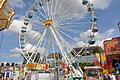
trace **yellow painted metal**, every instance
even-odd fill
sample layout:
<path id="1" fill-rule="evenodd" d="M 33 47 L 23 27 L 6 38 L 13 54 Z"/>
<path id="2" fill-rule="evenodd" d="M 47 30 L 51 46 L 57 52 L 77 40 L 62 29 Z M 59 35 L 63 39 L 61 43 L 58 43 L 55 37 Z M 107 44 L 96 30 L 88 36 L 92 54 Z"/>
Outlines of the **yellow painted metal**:
<path id="1" fill-rule="evenodd" d="M 37 64 L 31 63 L 27 64 L 26 63 L 26 68 L 28 68 L 30 70 L 46 70 L 46 72 L 49 68 L 49 64 L 39 64 L 35 63 Z"/>
<path id="2" fill-rule="evenodd" d="M 51 19 L 46 20 L 44 21 L 44 25 L 47 29 L 48 28 L 52 25 L 53 25 L 53 20 Z"/>
<path id="3" fill-rule="evenodd" d="M 0 30 L 4 29 L 9 28 L 9 26 L 12 22 L 12 18 L 15 14 L 15 13 L 12 8 L 7 6 L 7 1 L 9 0 L 0 0 Z"/>
<path id="4" fill-rule="evenodd" d="M 0 0 L 0 9 L 4 8 L 6 4 L 7 0 Z"/>

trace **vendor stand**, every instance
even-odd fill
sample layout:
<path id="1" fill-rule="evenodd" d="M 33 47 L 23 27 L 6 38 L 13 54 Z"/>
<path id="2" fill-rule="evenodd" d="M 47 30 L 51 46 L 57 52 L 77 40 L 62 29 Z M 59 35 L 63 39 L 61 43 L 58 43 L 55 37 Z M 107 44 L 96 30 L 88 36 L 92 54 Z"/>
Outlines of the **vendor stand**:
<path id="1" fill-rule="evenodd" d="M 84 71 L 85 74 L 84 75 L 86 79 L 84 80 L 95 80 L 100 79 L 102 72 L 103 69 L 99 66 L 86 66 L 84 67 L 85 73 Z"/>

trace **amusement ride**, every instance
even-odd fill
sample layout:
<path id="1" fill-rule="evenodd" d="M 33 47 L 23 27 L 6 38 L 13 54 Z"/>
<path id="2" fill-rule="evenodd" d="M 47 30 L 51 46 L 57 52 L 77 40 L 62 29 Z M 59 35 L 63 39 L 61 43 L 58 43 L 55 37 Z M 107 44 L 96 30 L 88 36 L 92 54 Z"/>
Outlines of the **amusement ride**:
<path id="1" fill-rule="evenodd" d="M 8 0 L 0 0 L 0 31 L 4 30 L 5 29 L 9 28 L 9 27 L 12 22 L 12 17 L 14 16 L 15 12 L 13 10 L 12 6 L 10 6 L 10 3 L 9 5 Z"/>
<path id="2" fill-rule="evenodd" d="M 71 64 L 76 63 L 76 57 L 79 57 L 78 54 L 81 54 L 82 57 L 81 51 L 82 53 L 83 49 L 89 45 L 91 45 L 95 44 L 95 40 L 94 39 L 95 35 L 94 34 L 99 31 L 98 30 L 96 21 L 97 21 L 96 13 L 95 12 L 92 4 L 87 0 L 81 0 L 83 1 L 79 3 L 79 9 L 77 5 L 73 5 L 76 0 L 36 0 L 31 6 L 26 13 L 23 20 L 24 23 L 22 25 L 21 30 L 19 34 L 19 42 L 20 48 L 22 51 L 22 55 L 26 62 L 26 64 L 41 64 L 43 59 L 45 59 L 45 64 L 47 64 L 47 56 L 52 53 L 60 53 L 62 56 L 61 62 L 62 60 L 77 77 L 80 74 L 76 74 L 76 69 L 78 69 L 79 73 L 83 75 L 83 72 L 79 65 L 76 66 L 79 68 L 74 68 L 76 67 Z M 81 39 L 79 40 L 80 35 L 86 28 L 90 30 L 91 31 L 89 35 L 90 36 L 84 36 L 88 38 L 85 40 Z M 82 40 L 84 44 L 79 52 L 77 52 L 74 50 L 73 49 L 75 44 L 76 46 L 78 42 L 79 44 L 81 40 Z M 30 36 L 27 35 L 32 29 L 34 32 L 31 36 L 34 36 L 32 40 L 29 39 Z M 75 55 L 76 53 L 75 57 L 72 57 L 74 56 L 69 53 L 73 52 Z M 43 52 L 42 49 L 45 49 L 46 53 L 41 53 Z M 32 28 L 30 29 L 29 25 L 32 25 Z M 86 13 L 88 14 L 83 14 Z M 80 5 L 81 3 L 81 7 Z M 29 46 L 29 50 L 28 48 Z"/>

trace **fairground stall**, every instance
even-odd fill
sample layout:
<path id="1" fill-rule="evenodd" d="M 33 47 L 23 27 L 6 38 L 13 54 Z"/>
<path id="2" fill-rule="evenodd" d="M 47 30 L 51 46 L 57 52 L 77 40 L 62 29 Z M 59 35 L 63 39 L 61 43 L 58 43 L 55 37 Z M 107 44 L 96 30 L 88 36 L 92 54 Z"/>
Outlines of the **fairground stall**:
<path id="1" fill-rule="evenodd" d="M 104 53 L 106 56 L 107 60 L 106 64 L 106 68 L 107 68 L 109 73 L 113 72 L 112 73 L 120 74 L 120 37 L 115 37 L 117 38 L 111 38 L 113 39 L 104 41 L 104 49 L 105 47 Z"/>
<path id="2" fill-rule="evenodd" d="M 28 63 L 30 64 L 26 64 L 27 71 L 23 73 L 25 73 L 25 75 L 27 75 L 29 80 L 34 80 L 39 79 L 39 80 L 43 79 L 47 80 L 45 79 L 49 80 L 47 79 L 52 79 L 53 78 L 51 73 L 49 73 L 48 69 L 49 71 L 49 64 L 36 64 L 38 63 L 34 64 L 36 63 L 32 64 L 34 63 Z M 54 75 L 54 74 L 53 73 L 53 75 Z"/>
<path id="3" fill-rule="evenodd" d="M 86 66 L 84 67 L 85 71 L 85 80 L 96 80 L 101 78 L 102 67 L 98 66 Z"/>
<path id="4" fill-rule="evenodd" d="M 84 72 L 84 79 L 86 80 L 89 79 L 87 80 L 91 79 L 93 80 L 94 79 L 95 80 L 99 78 L 102 74 L 102 70 L 103 71 L 101 64 L 102 66 L 101 62 L 101 58 L 102 60 L 101 55 L 103 51 L 101 47 L 97 46 L 90 46 L 92 47 L 88 47 L 84 49 L 82 53 L 80 53 L 80 56 L 82 54 L 82 56 L 77 59 L 78 64 L 79 62 L 79 66 L 81 66 L 81 67 Z M 75 48 L 74 50 L 77 52 L 81 51 L 80 50 L 80 48 Z M 74 55 L 73 52 L 72 54 Z"/>

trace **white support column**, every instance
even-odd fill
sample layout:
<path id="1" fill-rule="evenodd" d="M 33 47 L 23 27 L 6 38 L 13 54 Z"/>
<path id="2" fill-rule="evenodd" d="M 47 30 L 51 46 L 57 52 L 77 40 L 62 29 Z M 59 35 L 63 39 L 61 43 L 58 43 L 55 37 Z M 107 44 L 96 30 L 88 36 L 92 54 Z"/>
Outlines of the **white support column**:
<path id="1" fill-rule="evenodd" d="M 59 48 L 62 54 L 64 59 L 68 66 L 69 62 L 67 56 L 64 55 L 66 54 L 63 49 L 63 48 L 56 35 L 53 29 L 52 28 L 51 26 L 50 28 L 51 30 L 55 39 L 57 42 Z"/>

